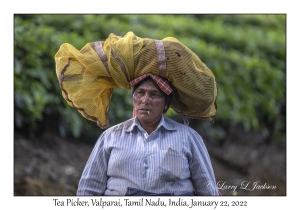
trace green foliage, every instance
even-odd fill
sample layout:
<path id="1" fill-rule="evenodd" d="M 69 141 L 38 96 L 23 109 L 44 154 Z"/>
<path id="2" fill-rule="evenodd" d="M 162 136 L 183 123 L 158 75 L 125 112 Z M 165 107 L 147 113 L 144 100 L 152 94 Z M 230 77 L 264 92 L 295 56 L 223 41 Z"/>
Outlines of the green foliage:
<path id="1" fill-rule="evenodd" d="M 215 74 L 219 89 L 218 96 L 218 112 L 214 118 L 216 123 L 225 127 L 242 123 L 246 129 L 263 130 L 273 128 L 280 130 L 285 129 L 286 85 L 286 15 L 150 15 L 91 15 L 15 15 L 15 26 L 14 57 L 15 123 L 18 128 L 22 128 L 26 124 L 31 130 L 40 129 L 40 123 L 44 122 L 50 115 L 57 121 L 57 129 L 63 135 L 71 134 L 76 137 L 83 135 L 98 135 L 101 130 L 67 105 L 62 97 L 55 73 L 54 56 L 61 44 L 66 42 L 73 45 L 80 50 L 86 43 L 106 39 L 111 32 L 121 36 L 132 30 L 137 36 L 161 39 L 170 36 L 175 37 L 195 52 L 200 58 Z M 110 126 L 130 118 L 132 114 L 132 107 L 128 91 L 115 88 L 109 112 Z M 169 110 L 166 115 L 171 116 L 175 114 L 173 110 Z"/>

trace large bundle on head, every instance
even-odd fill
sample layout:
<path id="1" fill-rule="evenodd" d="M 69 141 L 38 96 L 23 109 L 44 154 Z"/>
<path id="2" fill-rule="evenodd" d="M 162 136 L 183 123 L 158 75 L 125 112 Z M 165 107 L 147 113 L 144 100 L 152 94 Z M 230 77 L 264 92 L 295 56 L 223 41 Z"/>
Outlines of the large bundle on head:
<path id="1" fill-rule="evenodd" d="M 162 40 L 158 40 L 147 38 L 140 38 L 136 36 L 131 32 L 129 32 L 123 37 L 112 34 L 104 41 L 100 41 L 88 43 L 79 51 L 70 44 L 66 43 L 62 45 L 55 56 L 56 66 L 56 71 L 63 97 L 67 100 L 68 104 L 79 111 L 86 118 L 96 122 L 102 128 L 107 127 L 109 123 L 108 116 L 108 111 L 113 89 L 117 87 L 130 89 L 129 82 L 134 79 L 146 73 L 152 73 L 168 80 L 175 88 L 174 94 L 175 100 L 172 102 L 170 107 L 188 117 L 199 119 L 211 118 L 216 112 L 216 108 L 217 86 L 214 75 L 210 69 L 205 65 L 195 53 L 176 39 L 172 37 L 167 37 Z"/>

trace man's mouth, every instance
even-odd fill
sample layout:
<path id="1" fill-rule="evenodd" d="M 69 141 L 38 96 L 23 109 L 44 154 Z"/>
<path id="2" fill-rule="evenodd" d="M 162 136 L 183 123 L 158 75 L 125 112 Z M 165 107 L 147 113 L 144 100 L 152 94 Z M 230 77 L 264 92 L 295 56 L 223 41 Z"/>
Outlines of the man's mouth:
<path id="1" fill-rule="evenodd" d="M 148 109 L 140 109 L 141 111 L 145 111 L 149 116 L 151 112 L 149 109 Z"/>

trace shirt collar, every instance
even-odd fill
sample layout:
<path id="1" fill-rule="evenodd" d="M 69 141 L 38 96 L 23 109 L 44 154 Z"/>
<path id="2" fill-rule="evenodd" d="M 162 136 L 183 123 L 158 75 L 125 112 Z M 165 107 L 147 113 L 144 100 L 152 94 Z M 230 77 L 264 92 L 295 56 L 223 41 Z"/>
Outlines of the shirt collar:
<path id="1" fill-rule="evenodd" d="M 164 116 L 162 116 L 162 117 L 159 124 L 158 125 L 156 129 L 156 130 L 160 128 L 161 127 L 165 128 L 167 130 L 176 130 L 175 126 L 174 125 L 169 123 L 166 121 Z M 129 132 L 130 132 L 136 127 L 141 127 L 141 125 L 137 118 L 138 117 L 135 117 L 132 124 L 124 131 Z"/>

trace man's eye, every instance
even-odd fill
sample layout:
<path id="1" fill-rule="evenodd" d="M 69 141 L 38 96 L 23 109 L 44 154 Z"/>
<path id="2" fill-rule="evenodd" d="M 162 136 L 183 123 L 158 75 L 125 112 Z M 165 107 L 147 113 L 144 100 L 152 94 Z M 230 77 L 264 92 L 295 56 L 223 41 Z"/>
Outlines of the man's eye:
<path id="1" fill-rule="evenodd" d="M 144 95 L 144 94 L 145 93 L 141 92 L 137 91 L 139 92 L 135 92 L 134 96 L 135 95 L 138 97 L 140 97 Z"/>
<path id="2" fill-rule="evenodd" d="M 151 97 L 156 98 L 160 98 L 162 96 L 159 94 L 155 94 L 157 93 L 151 95 L 153 96 Z"/>

